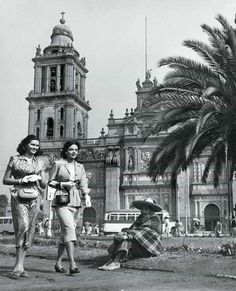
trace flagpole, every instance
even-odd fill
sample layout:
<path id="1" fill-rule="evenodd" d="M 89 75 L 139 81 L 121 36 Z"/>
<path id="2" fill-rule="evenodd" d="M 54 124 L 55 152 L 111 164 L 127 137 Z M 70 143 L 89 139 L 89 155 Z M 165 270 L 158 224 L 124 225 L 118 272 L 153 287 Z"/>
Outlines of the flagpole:
<path id="1" fill-rule="evenodd" d="M 145 77 L 146 79 L 147 67 L 147 17 L 145 17 Z"/>

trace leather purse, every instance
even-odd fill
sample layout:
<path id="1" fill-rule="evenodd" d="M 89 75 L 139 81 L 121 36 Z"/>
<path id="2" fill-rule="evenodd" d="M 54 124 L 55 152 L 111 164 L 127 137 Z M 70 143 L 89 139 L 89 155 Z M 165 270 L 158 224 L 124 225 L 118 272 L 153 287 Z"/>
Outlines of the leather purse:
<path id="1" fill-rule="evenodd" d="M 18 189 L 18 197 L 24 199 L 29 199 L 27 200 L 35 199 L 37 198 L 39 194 L 38 190 L 32 187 L 22 187 Z"/>
<path id="2" fill-rule="evenodd" d="M 70 194 L 68 190 L 66 189 L 58 189 L 57 191 L 56 189 L 55 195 L 55 199 L 56 205 L 63 206 L 64 206 L 70 203 Z"/>

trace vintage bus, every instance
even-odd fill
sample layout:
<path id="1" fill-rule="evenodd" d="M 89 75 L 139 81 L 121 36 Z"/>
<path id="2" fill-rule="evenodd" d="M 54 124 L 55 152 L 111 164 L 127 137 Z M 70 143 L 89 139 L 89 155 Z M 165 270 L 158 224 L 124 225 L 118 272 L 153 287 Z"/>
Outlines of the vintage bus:
<path id="1" fill-rule="evenodd" d="M 130 209 L 128 210 L 119 210 L 106 212 L 104 218 L 104 223 L 100 233 L 102 235 L 107 235 L 114 234 L 120 232 L 123 228 L 127 228 L 130 227 L 137 218 L 140 215 L 141 211 L 134 209 Z M 169 215 L 169 214 L 166 210 L 162 210 L 162 211 L 156 213 L 160 216 L 161 221 L 163 222 L 165 216 Z M 173 231 L 174 223 L 170 222 L 170 232 Z"/>
<path id="2" fill-rule="evenodd" d="M 0 233 L 5 234 L 12 234 L 14 233 L 13 222 L 12 217 L 8 216 L 2 217 L 0 217 Z"/>

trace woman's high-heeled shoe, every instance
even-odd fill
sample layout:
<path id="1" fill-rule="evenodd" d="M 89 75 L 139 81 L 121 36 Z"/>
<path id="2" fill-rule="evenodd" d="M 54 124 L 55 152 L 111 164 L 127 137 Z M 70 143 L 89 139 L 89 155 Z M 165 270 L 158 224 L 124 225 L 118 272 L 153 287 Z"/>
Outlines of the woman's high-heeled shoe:
<path id="1" fill-rule="evenodd" d="M 71 275 L 80 273 L 79 269 L 76 267 L 73 269 L 70 268 L 69 272 L 70 274 Z"/>
<path id="2" fill-rule="evenodd" d="M 55 271 L 61 273 L 66 273 L 66 271 L 63 267 L 59 268 L 56 264 L 55 266 Z"/>
<path id="3" fill-rule="evenodd" d="M 29 276 L 27 272 L 26 271 L 22 271 L 20 274 L 21 277 L 28 278 Z"/>

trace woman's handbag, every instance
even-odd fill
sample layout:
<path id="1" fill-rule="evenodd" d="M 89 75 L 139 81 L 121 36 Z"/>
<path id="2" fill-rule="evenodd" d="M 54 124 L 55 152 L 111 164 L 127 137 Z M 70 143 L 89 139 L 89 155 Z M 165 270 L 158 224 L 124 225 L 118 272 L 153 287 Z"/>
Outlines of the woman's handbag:
<path id="1" fill-rule="evenodd" d="M 66 189 L 58 189 L 55 193 L 55 200 L 56 204 L 61 206 L 65 205 L 64 206 L 70 203 L 70 194 L 68 190 Z"/>
<path id="2" fill-rule="evenodd" d="M 18 197 L 23 199 L 27 199 L 29 200 L 37 198 L 39 194 L 38 190 L 32 187 L 20 187 L 22 188 L 18 188 Z"/>

